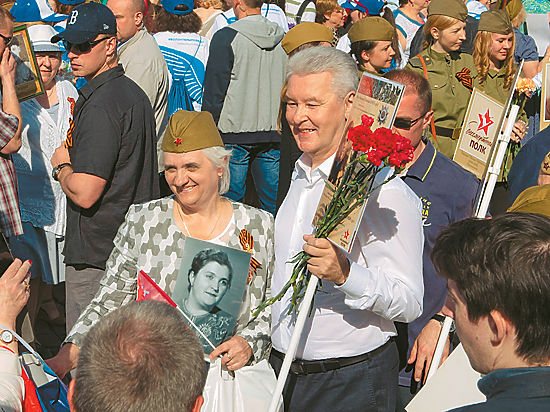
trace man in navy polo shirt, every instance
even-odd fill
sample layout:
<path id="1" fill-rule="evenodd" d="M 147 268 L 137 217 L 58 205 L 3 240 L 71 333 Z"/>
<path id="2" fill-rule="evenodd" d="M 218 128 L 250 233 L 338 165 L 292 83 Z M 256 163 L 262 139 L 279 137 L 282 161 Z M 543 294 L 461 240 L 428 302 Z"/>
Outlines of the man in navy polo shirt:
<path id="1" fill-rule="evenodd" d="M 474 204 L 480 181 L 476 177 L 445 156 L 441 155 L 428 140 L 423 138 L 424 132 L 429 125 L 433 114 L 431 107 L 431 88 L 427 81 L 420 75 L 404 70 L 392 70 L 384 76 L 389 79 L 406 85 L 405 93 L 399 107 L 394 124 L 394 131 L 411 140 L 411 144 L 415 147 L 414 157 L 402 178 L 421 200 L 424 232 L 423 270 L 424 286 L 423 313 L 418 319 L 406 325 L 397 325 L 401 340 L 407 340 L 407 353 L 400 353 L 402 359 L 401 366 L 405 363 L 404 358 L 408 356 L 407 363 L 413 365 L 401 370 L 399 379 L 398 410 L 402 409 L 412 398 L 416 385 L 428 371 L 441 327 L 442 316 L 438 316 L 447 296 L 447 281 L 436 273 L 430 258 L 430 254 L 437 236 L 441 230 L 452 223 L 472 216 Z"/>
<path id="2" fill-rule="evenodd" d="M 53 167 L 53 178 L 59 181 L 67 197 L 67 220 L 64 252 L 66 268 L 66 290 L 67 332 L 71 329 L 83 309 L 89 304 L 99 287 L 99 282 L 104 273 L 106 261 L 113 248 L 113 239 L 130 205 L 155 199 L 159 193 L 157 173 L 156 138 L 154 115 L 148 98 L 139 86 L 124 75 L 124 69 L 118 64 L 115 16 L 107 7 L 97 3 L 90 2 L 76 7 L 68 18 L 66 30 L 52 38 L 53 42 L 64 40 L 74 75 L 87 79 L 87 84 L 80 89 L 78 99 L 74 105 L 73 123 L 69 129 L 65 143 L 56 150 L 51 160 Z M 70 345 L 65 345 L 62 350 L 67 351 Z"/>

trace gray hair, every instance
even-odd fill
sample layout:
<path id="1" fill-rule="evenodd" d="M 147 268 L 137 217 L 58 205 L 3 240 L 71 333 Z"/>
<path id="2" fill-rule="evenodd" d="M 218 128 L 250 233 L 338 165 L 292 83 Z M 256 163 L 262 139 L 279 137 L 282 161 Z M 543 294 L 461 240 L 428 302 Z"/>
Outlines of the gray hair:
<path id="1" fill-rule="evenodd" d="M 302 76 L 310 74 L 326 72 L 331 72 L 332 76 L 331 81 L 331 89 L 338 97 L 343 98 L 351 91 L 355 91 L 358 87 L 359 77 L 356 64 L 352 57 L 342 51 L 329 47 L 317 46 L 305 49 L 293 55 L 288 62 L 286 76 L 287 83 L 292 75 L 297 75 Z"/>
<path id="2" fill-rule="evenodd" d="M 223 170 L 222 175 L 219 182 L 219 194 L 222 195 L 226 193 L 229 189 L 230 183 L 230 176 L 229 161 L 232 151 L 231 149 L 227 149 L 221 146 L 216 146 L 202 149 L 203 154 L 211 161 L 215 168 L 222 168 Z"/>
<path id="3" fill-rule="evenodd" d="M 73 395 L 74 410 L 79 412 L 178 411 L 191 411 L 196 400 L 203 392 L 207 374 L 202 346 L 196 336 L 185 323 L 179 312 L 168 304 L 154 301 L 134 301 L 102 317 L 86 334 L 80 351 Z"/>

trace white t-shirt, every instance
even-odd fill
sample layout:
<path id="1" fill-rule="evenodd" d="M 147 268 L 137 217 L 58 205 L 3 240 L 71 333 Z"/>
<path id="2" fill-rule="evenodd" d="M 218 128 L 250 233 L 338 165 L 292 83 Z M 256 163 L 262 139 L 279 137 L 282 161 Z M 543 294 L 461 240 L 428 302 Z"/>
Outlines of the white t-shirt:
<path id="1" fill-rule="evenodd" d="M 406 64 L 410 57 L 410 47 L 413 39 L 415 35 L 418 30 L 423 24 L 412 19 L 405 15 L 401 10 L 397 9 L 394 14 L 396 29 L 400 31 L 406 39 L 406 47 L 402 54 L 402 63 Z M 424 15 L 420 14 L 420 16 L 425 23 L 425 19 Z"/>
<path id="2" fill-rule="evenodd" d="M 192 100 L 193 108 L 197 111 L 201 110 L 205 69 L 209 54 L 209 42 L 207 38 L 201 36 L 196 33 L 184 33 L 160 32 L 153 35 L 165 59 L 170 75 L 170 92 L 175 81 L 183 80 L 188 93 Z"/>

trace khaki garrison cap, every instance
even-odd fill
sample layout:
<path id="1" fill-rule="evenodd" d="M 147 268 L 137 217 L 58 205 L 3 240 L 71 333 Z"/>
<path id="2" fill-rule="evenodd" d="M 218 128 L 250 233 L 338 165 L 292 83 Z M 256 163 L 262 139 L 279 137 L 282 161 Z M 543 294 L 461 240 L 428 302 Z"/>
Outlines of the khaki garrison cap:
<path id="1" fill-rule="evenodd" d="M 393 26 L 385 19 L 381 17 L 376 16 L 374 17 L 367 17 L 358 21 L 352 25 L 348 33 L 349 41 L 353 43 L 366 40 L 371 41 L 392 41 L 395 31 Z"/>
<path id="2" fill-rule="evenodd" d="M 505 4 L 504 10 L 505 8 L 505 10 L 508 14 L 511 20 L 512 20 L 519 15 L 523 7 L 523 4 L 521 0 L 509 0 L 507 1 L 503 0 L 499 0 L 496 4 L 496 8 L 499 9 L 503 9 L 502 5 Z"/>
<path id="3" fill-rule="evenodd" d="M 329 28 L 318 23 L 308 22 L 304 22 L 295 26 L 286 33 L 283 38 L 281 44 L 287 55 L 302 45 L 313 42 L 326 42 L 331 43 L 333 40 L 333 33 Z"/>
<path id="4" fill-rule="evenodd" d="M 478 27 L 478 31 L 483 31 L 500 34 L 506 35 L 511 33 L 513 29 L 511 23 L 510 19 L 507 13 L 503 10 L 496 10 L 494 11 L 487 11 L 482 13 L 480 18 Z"/>
<path id="5" fill-rule="evenodd" d="M 463 0 L 432 0 L 428 6 L 428 17 L 434 15 L 442 15 L 450 17 L 465 22 L 467 18 L 468 14 L 468 10 Z"/>
<path id="6" fill-rule="evenodd" d="M 537 213 L 550 217 L 550 184 L 547 185 L 530 187 L 522 192 L 516 199 L 512 205 L 507 211 L 508 212 Z"/>
<path id="7" fill-rule="evenodd" d="M 546 175 L 550 175 L 550 151 L 545 157 L 542 163 L 541 162 L 540 174 Z"/>
<path id="8" fill-rule="evenodd" d="M 177 153 L 184 153 L 211 147 L 219 146 L 223 146 L 223 142 L 215 124 L 213 117 L 209 112 L 199 112 L 179 110 L 170 117 L 162 142 L 161 148 L 164 152 Z"/>

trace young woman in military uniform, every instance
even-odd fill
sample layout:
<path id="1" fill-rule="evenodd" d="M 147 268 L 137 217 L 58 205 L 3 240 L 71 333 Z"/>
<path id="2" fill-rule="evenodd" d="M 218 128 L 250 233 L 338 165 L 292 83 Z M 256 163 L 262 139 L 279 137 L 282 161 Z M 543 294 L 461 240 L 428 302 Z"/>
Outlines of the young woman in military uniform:
<path id="1" fill-rule="evenodd" d="M 428 131 L 430 139 L 438 151 L 451 158 L 453 157 L 465 113 L 473 87 L 477 85 L 477 73 L 472 56 L 458 51 L 466 37 L 464 28 L 468 12 L 464 2 L 460 0 L 437 0 L 430 2 L 428 9 L 428 17 L 424 29 L 426 39 L 423 51 L 417 56 L 410 59 L 406 68 L 424 75 L 432 87 L 433 100 L 432 105 L 434 112 L 433 121 Z"/>
<path id="2" fill-rule="evenodd" d="M 482 12 L 474 44 L 473 58 L 477 71 L 479 86 L 484 92 L 504 105 L 510 93 L 510 88 L 517 69 L 514 63 L 514 53 L 515 43 L 513 30 L 508 14 L 503 10 Z M 526 130 L 526 117 L 524 112 L 520 114 L 520 119 L 515 124 L 511 138 L 516 141 L 522 140 Z"/>
<path id="3" fill-rule="evenodd" d="M 515 43 L 513 29 L 507 12 L 503 10 L 496 10 L 482 13 L 480 18 L 478 30 L 476 35 L 473 56 L 478 75 L 479 87 L 488 95 L 503 104 L 507 101 L 517 68 L 514 62 L 514 49 Z M 498 215 L 504 213 L 508 205 L 508 193 L 507 186 L 504 182 L 504 166 L 493 193 L 490 208 L 491 215 Z M 527 116 L 523 110 L 515 123 L 511 137 L 515 141 L 520 141 L 524 136 L 527 129 Z M 512 159 L 508 158 L 506 170 L 510 170 Z"/>
<path id="4" fill-rule="evenodd" d="M 385 18 L 376 16 L 377 17 L 367 17 L 354 23 L 348 32 L 348 36 L 351 43 L 351 53 L 355 58 L 358 63 L 358 69 L 360 73 L 366 72 L 377 75 L 381 75 L 383 69 L 388 69 L 396 55 L 394 44 L 397 44 L 397 37 L 395 27 L 389 22 Z"/>

